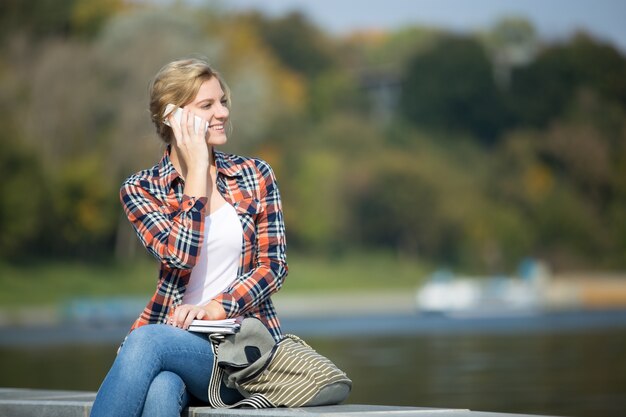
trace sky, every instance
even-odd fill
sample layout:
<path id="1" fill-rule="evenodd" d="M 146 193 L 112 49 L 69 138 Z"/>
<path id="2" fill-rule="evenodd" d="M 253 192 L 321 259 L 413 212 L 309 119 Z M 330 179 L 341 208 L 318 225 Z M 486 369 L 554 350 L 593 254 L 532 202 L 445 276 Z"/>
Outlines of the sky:
<path id="1" fill-rule="evenodd" d="M 226 6 L 235 10 L 255 8 L 271 16 L 280 16 L 292 10 L 300 10 L 319 26 L 335 34 L 341 34 L 360 29 L 391 29 L 406 25 L 414 24 L 434 26 L 462 32 L 488 28 L 501 18 L 507 16 L 526 17 L 531 21 L 540 35 L 546 39 L 562 39 L 581 29 L 592 34 L 597 38 L 611 42 L 626 54 L 626 0 L 372 0 L 229 0 L 224 2 Z"/>

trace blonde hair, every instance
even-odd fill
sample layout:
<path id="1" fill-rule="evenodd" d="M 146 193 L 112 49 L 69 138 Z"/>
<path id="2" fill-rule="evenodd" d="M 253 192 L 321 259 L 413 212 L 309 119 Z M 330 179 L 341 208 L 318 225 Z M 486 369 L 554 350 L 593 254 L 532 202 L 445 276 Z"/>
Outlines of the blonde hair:
<path id="1" fill-rule="evenodd" d="M 164 123 L 164 113 L 166 106 L 170 103 L 182 107 L 190 103 L 196 96 L 202 84 L 214 77 L 218 80 L 226 98 L 226 107 L 230 109 L 230 90 L 217 71 L 210 66 L 206 60 L 199 58 L 187 58 L 171 62 L 162 67 L 151 82 L 149 88 L 150 101 L 149 106 L 152 120 L 159 136 L 166 144 L 170 144 L 174 138 L 172 129 Z"/>

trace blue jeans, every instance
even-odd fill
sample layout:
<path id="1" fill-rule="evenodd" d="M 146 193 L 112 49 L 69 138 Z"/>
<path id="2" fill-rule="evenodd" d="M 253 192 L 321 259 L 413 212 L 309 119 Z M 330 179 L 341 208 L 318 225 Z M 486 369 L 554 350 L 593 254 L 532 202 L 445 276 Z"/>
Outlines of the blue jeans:
<path id="1" fill-rule="evenodd" d="M 154 324 L 140 327 L 132 331 L 128 336 L 103 382 L 98 392 L 91 411 L 91 417 L 114 416 L 125 417 L 140 416 L 163 417 L 178 417 L 183 409 L 193 397 L 204 402 L 208 402 L 208 384 L 214 359 L 213 353 L 206 334 L 188 332 L 170 325 Z M 229 394 L 234 402 L 241 397 L 235 390 L 230 390 Z M 222 392 L 226 389 L 223 385 Z"/>

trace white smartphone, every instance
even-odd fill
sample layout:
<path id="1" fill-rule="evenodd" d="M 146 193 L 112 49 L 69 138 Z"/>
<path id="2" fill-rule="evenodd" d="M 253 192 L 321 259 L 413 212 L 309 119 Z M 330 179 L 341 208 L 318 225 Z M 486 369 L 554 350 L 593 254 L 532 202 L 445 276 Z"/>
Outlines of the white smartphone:
<path id="1" fill-rule="evenodd" d="M 169 126 L 171 126 L 169 120 L 169 116 L 173 111 L 173 117 L 180 125 L 182 117 L 182 108 L 176 106 L 172 104 L 167 104 L 163 115 L 165 119 L 164 123 Z M 201 132 L 202 126 L 202 122 L 203 124 L 202 118 L 196 115 L 194 122 L 195 133 L 206 133 L 208 129 L 208 122 L 204 121 L 204 128 Z"/>

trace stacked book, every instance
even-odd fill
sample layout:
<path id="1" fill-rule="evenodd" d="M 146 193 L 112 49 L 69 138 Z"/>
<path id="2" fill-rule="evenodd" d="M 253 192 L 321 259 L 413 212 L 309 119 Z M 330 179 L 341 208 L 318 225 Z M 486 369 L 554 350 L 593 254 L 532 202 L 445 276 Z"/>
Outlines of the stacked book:
<path id="1" fill-rule="evenodd" d="M 241 324 L 242 318 L 238 316 L 238 318 L 227 319 L 221 320 L 194 320 L 189 326 L 188 330 L 193 332 L 208 333 L 233 334 L 238 332 Z"/>

